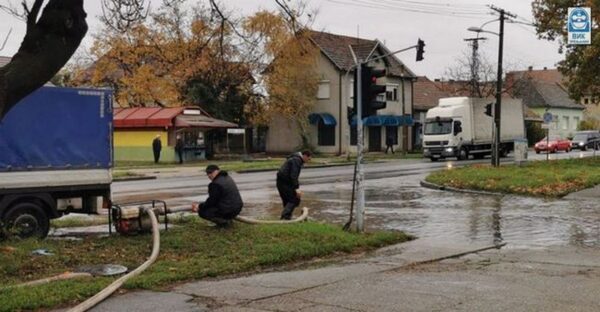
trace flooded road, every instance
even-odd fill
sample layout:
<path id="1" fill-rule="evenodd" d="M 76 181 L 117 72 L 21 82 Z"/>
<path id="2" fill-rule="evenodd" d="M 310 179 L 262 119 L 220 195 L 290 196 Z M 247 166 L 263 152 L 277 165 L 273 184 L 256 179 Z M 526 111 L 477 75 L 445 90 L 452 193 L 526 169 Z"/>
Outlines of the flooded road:
<path id="1" fill-rule="evenodd" d="M 556 246 L 600 247 L 600 203 L 592 201 L 555 200 L 517 196 L 476 195 L 433 190 L 421 187 L 418 182 L 426 176 L 422 174 L 405 177 L 368 180 L 366 184 L 366 229 L 384 229 L 401 230 L 419 237 L 438 240 L 450 244 L 456 242 L 486 244 L 508 242 L 510 247 L 526 247 L 530 248 Z M 338 183 L 334 185 L 308 185 L 303 188 L 305 195 L 301 205 L 311 207 L 311 218 L 342 225 L 348 220 L 351 194 L 351 183 Z M 245 205 L 244 214 L 264 218 L 272 218 L 281 212 L 281 204 L 278 195 L 274 192 L 253 192 L 244 195 Z"/>
<path id="2" fill-rule="evenodd" d="M 455 242 L 485 244 L 507 242 L 509 247 L 539 248 L 553 246 L 600 247 L 600 200 L 572 200 L 535 198 L 518 196 L 477 195 L 434 190 L 421 187 L 419 183 L 430 172 L 449 166 L 452 162 L 431 163 L 427 161 L 415 160 L 401 163 L 371 164 L 366 165 L 366 228 L 401 230 L 416 236 L 450 244 Z M 301 205 L 311 208 L 310 216 L 314 219 L 341 225 L 348 221 L 352 186 L 352 166 L 302 170 L 301 187 L 304 193 Z M 200 176 L 135 182 L 115 183 L 117 201 L 144 195 L 166 200 L 170 206 L 188 205 L 193 201 L 203 201 L 206 197 L 207 177 Z M 274 219 L 280 215 L 281 203 L 274 184 L 274 172 L 257 173 L 232 175 L 240 188 L 245 204 L 242 214 L 251 217 Z"/>

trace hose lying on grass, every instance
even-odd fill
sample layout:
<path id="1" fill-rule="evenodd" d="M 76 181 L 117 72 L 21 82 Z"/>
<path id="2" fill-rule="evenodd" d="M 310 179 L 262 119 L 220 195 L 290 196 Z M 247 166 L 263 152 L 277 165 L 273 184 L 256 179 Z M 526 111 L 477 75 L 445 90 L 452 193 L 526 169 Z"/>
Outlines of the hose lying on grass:
<path id="1" fill-rule="evenodd" d="M 15 288 L 29 286 L 35 286 L 44 284 L 49 283 L 54 281 L 65 280 L 76 278 L 88 277 L 92 277 L 93 275 L 89 273 L 79 272 L 67 272 L 51 277 L 36 280 L 23 283 L 11 286 L 6 287 L 5 289 Z"/>
<path id="2" fill-rule="evenodd" d="M 298 217 L 294 219 L 290 220 L 264 220 L 254 219 L 246 217 L 240 216 L 235 217 L 235 220 L 241 222 L 249 224 L 281 224 L 296 223 L 301 222 L 306 220 L 308 216 L 309 210 L 307 207 L 302 207 L 302 214 Z M 178 207 L 168 208 L 169 213 L 184 212 L 192 212 L 191 207 L 187 206 L 176 206 Z"/>
<path id="3" fill-rule="evenodd" d="M 113 293 L 119 288 L 128 280 L 133 277 L 138 275 L 148 268 L 158 257 L 160 246 L 160 238 L 158 222 L 156 217 L 151 208 L 145 208 L 146 213 L 149 215 L 152 222 L 153 246 L 152 252 L 148 260 L 136 269 L 118 279 L 94 296 L 81 303 L 67 312 L 81 312 L 86 311 L 105 299 Z"/>

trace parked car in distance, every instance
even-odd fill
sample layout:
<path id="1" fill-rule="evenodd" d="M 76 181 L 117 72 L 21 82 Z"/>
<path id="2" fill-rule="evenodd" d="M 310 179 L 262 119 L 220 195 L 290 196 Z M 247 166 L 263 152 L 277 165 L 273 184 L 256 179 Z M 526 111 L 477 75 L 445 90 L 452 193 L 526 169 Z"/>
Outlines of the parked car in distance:
<path id="1" fill-rule="evenodd" d="M 588 148 L 595 149 L 593 148 L 600 149 L 600 131 L 596 130 L 590 130 L 586 131 L 582 131 L 576 132 L 571 142 L 571 149 L 579 149 L 585 152 Z"/>
<path id="2" fill-rule="evenodd" d="M 561 150 L 568 152 L 571 150 L 571 141 L 564 139 L 557 135 L 550 135 L 549 138 L 545 137 L 541 140 L 535 144 L 534 148 L 536 153 L 538 154 L 543 151 L 554 153 Z"/>

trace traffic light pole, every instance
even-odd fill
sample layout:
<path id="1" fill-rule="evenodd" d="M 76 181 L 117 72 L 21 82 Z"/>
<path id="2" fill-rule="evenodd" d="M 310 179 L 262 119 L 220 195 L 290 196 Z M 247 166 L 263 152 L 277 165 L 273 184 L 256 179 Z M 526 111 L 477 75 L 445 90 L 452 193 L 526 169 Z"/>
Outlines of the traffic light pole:
<path id="1" fill-rule="evenodd" d="M 357 183 L 357 195 L 356 220 L 357 232 L 364 232 L 365 203 L 364 174 L 362 161 L 363 157 L 363 130 L 362 111 L 363 107 L 362 102 L 362 60 L 358 60 L 358 64 L 356 69 L 357 73 L 356 78 L 357 90 L 357 94 L 355 94 L 357 106 Z"/>

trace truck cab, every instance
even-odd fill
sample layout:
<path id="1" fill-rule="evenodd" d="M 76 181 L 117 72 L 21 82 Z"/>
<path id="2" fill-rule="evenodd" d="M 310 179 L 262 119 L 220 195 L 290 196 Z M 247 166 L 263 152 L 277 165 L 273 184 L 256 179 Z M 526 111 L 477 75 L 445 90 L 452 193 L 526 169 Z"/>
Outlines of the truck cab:
<path id="1" fill-rule="evenodd" d="M 488 111 L 495 100 L 483 98 L 453 97 L 439 99 L 439 105 L 427 111 L 423 134 L 423 156 L 434 161 L 450 157 L 455 157 L 459 160 L 465 160 L 472 156 L 476 158 L 482 158 L 486 155 L 491 154 L 493 141 L 493 121 Z M 523 106 L 521 100 L 511 99 L 503 99 L 501 105 L 501 127 L 499 147 L 500 156 L 504 157 L 514 149 L 514 141 L 525 137 Z"/>

